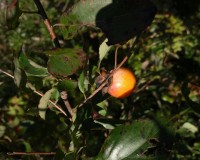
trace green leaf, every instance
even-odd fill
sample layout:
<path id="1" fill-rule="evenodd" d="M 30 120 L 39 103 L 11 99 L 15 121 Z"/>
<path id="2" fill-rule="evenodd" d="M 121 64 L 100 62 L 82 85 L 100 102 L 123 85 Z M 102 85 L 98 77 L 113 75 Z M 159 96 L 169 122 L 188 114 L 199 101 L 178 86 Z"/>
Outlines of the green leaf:
<path id="1" fill-rule="evenodd" d="M 47 107 L 48 107 L 49 99 L 50 101 L 51 96 L 56 89 L 55 88 L 51 88 L 53 89 L 48 90 L 42 97 L 40 100 L 38 107 L 39 109 L 39 114 L 42 119 L 45 119 Z"/>
<path id="2" fill-rule="evenodd" d="M 8 126 L 11 128 L 14 128 L 20 124 L 20 119 L 18 117 L 14 117 L 14 119 L 8 122 Z"/>
<path id="3" fill-rule="evenodd" d="M 100 64 L 103 59 L 107 54 L 111 48 L 113 46 L 109 46 L 107 45 L 108 39 L 105 39 L 101 45 L 100 44 L 99 51 L 99 67 L 100 65 Z"/>
<path id="4" fill-rule="evenodd" d="M 78 80 L 78 86 L 80 91 L 84 94 L 88 89 L 88 85 L 89 83 L 87 79 L 84 74 L 84 72 L 82 72 L 79 77 Z"/>
<path id="5" fill-rule="evenodd" d="M 13 61 L 15 67 L 14 74 L 15 82 L 18 87 L 20 86 L 22 79 L 22 71 L 21 71 L 18 58 L 15 57 Z"/>
<path id="6" fill-rule="evenodd" d="M 104 32 L 108 39 L 108 43 L 109 45 L 114 44 L 121 43 L 125 42 L 140 33 L 144 30 L 150 25 L 154 18 L 156 11 L 156 9 L 153 3 L 149 0 L 127 0 L 125 3 L 124 0 L 116 0 L 111 4 L 106 6 L 100 10 L 96 16 L 96 26 L 100 28 Z"/>
<path id="7" fill-rule="evenodd" d="M 2 125 L 0 125 L 0 136 L 1 138 L 4 134 L 6 130 L 6 127 Z"/>
<path id="8" fill-rule="evenodd" d="M 24 54 L 21 52 L 21 48 L 20 50 L 13 53 L 13 58 L 14 70 L 13 74 L 14 78 L 14 81 L 17 87 L 23 89 L 24 91 L 27 90 L 27 84 L 30 79 L 29 78 L 31 77 L 27 77 L 27 74 L 23 68 L 22 70 L 22 67 L 20 65 L 20 59 L 19 61 L 21 54 Z M 25 57 L 27 58 L 26 55 Z"/>
<path id="9" fill-rule="evenodd" d="M 76 16 L 72 15 L 68 15 L 64 14 L 61 17 L 60 22 L 61 20 L 61 24 L 65 25 L 61 27 L 62 31 L 62 32 L 65 39 L 71 39 L 76 35 L 78 30 L 80 29 L 80 24 L 78 24 L 78 22 L 76 20 Z"/>
<path id="10" fill-rule="evenodd" d="M 190 91 L 188 87 L 188 82 L 185 81 L 182 86 L 181 90 L 184 97 L 186 101 L 186 103 L 194 112 L 200 116 L 199 113 L 200 115 L 200 104 L 197 103 L 193 101 L 189 98 Z"/>
<path id="11" fill-rule="evenodd" d="M 45 53 L 50 55 L 50 57 L 48 63 L 48 72 L 57 77 L 66 77 L 75 73 L 81 68 L 84 67 L 84 66 L 86 62 L 86 56 L 84 52 L 80 50 L 68 48 L 63 48 L 65 49 L 57 49 L 52 51 L 48 51 Z"/>
<path id="12" fill-rule="evenodd" d="M 19 115 L 20 116 L 24 115 L 24 111 L 22 107 L 16 106 L 14 107 L 9 107 L 9 109 L 7 113 L 8 114 L 14 116 Z"/>
<path id="13" fill-rule="evenodd" d="M 74 152 L 68 152 L 70 153 L 66 153 L 64 158 L 66 158 L 63 160 L 74 160 L 75 159 L 75 155 Z"/>
<path id="14" fill-rule="evenodd" d="M 73 36 L 79 31 L 82 26 L 95 26 L 95 21 L 98 11 L 107 5 L 112 3 L 112 0 L 102 0 L 104 1 L 95 0 L 91 1 L 87 0 L 83 2 L 81 1 L 79 2 L 75 5 L 73 7 L 70 11 L 70 12 L 65 13 L 61 16 L 61 20 L 60 20 L 63 25 L 62 29 L 65 39 L 69 39 L 74 37 Z"/>
<path id="15" fill-rule="evenodd" d="M 25 72 L 25 71 L 22 70 L 20 65 L 19 58 L 21 52 L 16 52 L 15 54 L 14 52 L 13 60 L 14 68 L 14 72 L 13 77 L 14 75 L 14 81 L 17 86 L 18 87 L 22 89 L 22 88 L 25 89 L 26 89 L 27 80 L 27 76 Z"/>
<path id="16" fill-rule="evenodd" d="M 84 0 L 86 1 L 81 1 L 74 6 L 69 12 L 61 16 L 61 22 L 63 25 L 62 29 L 65 37 L 72 37 L 69 35 L 75 35 L 82 26 L 92 26 L 100 28 L 104 32 L 108 39 L 108 43 L 110 45 L 119 43 L 124 42 L 128 40 L 136 35 L 141 32 L 149 26 L 153 20 L 156 12 L 156 9 L 153 3 L 148 0 L 127 0 L 125 4 L 123 0 L 114 0 L 116 1 L 110 0 Z"/>
<path id="17" fill-rule="evenodd" d="M 145 150 L 152 146 L 149 141 L 149 140 L 153 138 L 157 138 L 158 134 L 158 129 L 154 122 L 147 120 L 143 121 L 135 121 L 133 124 L 129 125 L 122 125 L 113 130 L 108 138 L 107 138 L 102 147 L 101 150 L 96 158 L 96 159 L 101 160 L 113 160 L 132 159 L 138 159 L 145 158 L 144 154 L 143 154 Z"/>
<path id="18" fill-rule="evenodd" d="M 21 53 L 19 59 L 19 64 L 21 68 L 22 69 L 24 70 L 27 76 L 45 77 L 49 75 L 48 74 L 47 69 L 41 66 L 30 60 L 29 60 L 25 54 Z"/>
<path id="19" fill-rule="evenodd" d="M 23 141 L 22 142 L 22 143 L 24 147 L 26 152 L 31 152 L 32 151 L 31 144 L 29 142 Z"/>
<path id="20" fill-rule="evenodd" d="M 112 125 L 107 123 L 103 123 L 96 120 L 94 120 L 94 122 L 103 126 L 104 128 L 109 129 L 113 129 L 116 128 Z"/>
<path id="21" fill-rule="evenodd" d="M 110 118 L 104 119 L 101 118 L 94 120 L 94 124 L 95 123 L 102 125 L 104 128 L 109 129 L 114 129 L 115 127 L 120 125 L 126 122 L 127 121 L 112 119 L 108 119 Z"/>
<path id="22" fill-rule="evenodd" d="M 63 80 L 58 83 L 58 90 L 61 91 L 70 91 L 68 92 L 74 91 L 77 87 L 77 82 L 72 80 L 70 80 L 66 79 L 68 80 Z"/>
<path id="23" fill-rule="evenodd" d="M 84 73 L 85 72 L 82 72 L 79 77 L 78 81 L 78 85 L 79 89 L 82 93 L 85 93 L 84 80 L 85 80 Z"/>
<path id="24" fill-rule="evenodd" d="M 194 133 L 198 132 L 198 128 L 194 125 L 188 122 L 185 122 L 182 127 L 183 128 L 184 128 L 193 133 Z"/>

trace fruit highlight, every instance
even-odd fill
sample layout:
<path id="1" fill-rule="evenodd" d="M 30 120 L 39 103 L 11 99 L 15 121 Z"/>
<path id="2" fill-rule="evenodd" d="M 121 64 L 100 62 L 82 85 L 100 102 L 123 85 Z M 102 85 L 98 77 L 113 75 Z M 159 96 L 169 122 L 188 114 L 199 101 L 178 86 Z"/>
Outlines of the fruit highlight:
<path id="1" fill-rule="evenodd" d="M 125 68 L 120 68 L 115 71 L 114 70 L 113 76 L 112 76 L 110 85 L 108 87 L 108 93 L 112 96 L 116 98 L 125 98 L 129 96 L 133 91 L 136 84 L 136 79 L 134 75 L 129 69 Z"/>

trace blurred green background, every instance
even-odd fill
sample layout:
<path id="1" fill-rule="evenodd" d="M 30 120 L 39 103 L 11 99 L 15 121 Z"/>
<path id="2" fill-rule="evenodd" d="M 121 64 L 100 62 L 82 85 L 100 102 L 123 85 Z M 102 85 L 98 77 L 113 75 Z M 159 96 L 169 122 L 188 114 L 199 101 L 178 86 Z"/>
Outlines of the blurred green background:
<path id="1" fill-rule="evenodd" d="M 134 121 L 140 119 L 154 119 L 161 127 L 163 131 L 158 143 L 155 139 L 155 147 L 147 151 L 149 155 L 168 155 L 163 158 L 172 159 L 196 160 L 200 158 L 200 136 L 199 132 L 200 126 L 200 58 L 200 1 L 196 0 L 162 0 L 164 1 L 153 0 L 158 10 L 153 22 L 142 34 L 137 45 L 137 51 L 132 54 L 125 66 L 129 68 L 135 73 L 138 82 L 137 87 L 133 94 L 129 97 L 121 100 L 113 98 L 108 98 L 99 105 L 100 107 L 95 106 L 94 108 L 107 118 Z M 16 86 L 17 82 L 2 72 L 4 71 L 12 75 L 17 72 L 15 62 L 17 56 L 20 52 L 25 51 L 27 56 L 32 60 L 46 68 L 48 56 L 42 53 L 53 48 L 53 44 L 46 28 L 40 16 L 36 14 L 27 14 L 23 13 L 19 20 L 20 22 L 19 26 L 13 30 L 8 30 L 1 26 L 0 31 L 0 140 L 0 159 L 35 159 L 39 160 L 46 159 L 73 159 L 75 155 L 70 155 L 75 151 L 80 159 L 88 159 L 97 155 L 103 143 L 110 131 L 108 128 L 101 126 L 99 130 L 92 130 L 94 123 L 90 122 L 91 118 L 91 107 L 80 109 L 77 113 L 77 121 L 72 125 L 70 119 L 64 116 L 53 109 L 48 109 L 46 113 L 46 119 L 42 120 L 38 114 L 38 105 L 41 97 L 36 94 L 25 86 L 30 83 L 34 88 L 43 93 L 56 86 L 56 88 L 59 80 L 51 76 L 43 77 L 26 77 L 24 70 L 20 71 L 22 80 L 20 85 Z M 86 47 L 89 61 L 84 71 L 91 71 L 85 78 L 83 86 L 84 94 L 79 91 L 80 87 L 69 93 L 69 100 L 73 108 L 78 104 L 83 101 L 85 95 L 87 98 L 94 90 L 94 82 L 98 59 L 98 51 L 101 41 L 100 36 L 103 34 L 98 30 L 90 29 L 70 40 L 65 40 L 59 27 L 54 27 L 56 33 L 63 47 L 77 48 Z M 69 9 L 77 1 L 73 0 L 53 0 L 49 1 L 41 0 L 43 6 L 52 24 L 59 24 L 61 15 Z M 16 151 L 29 152 L 57 152 L 56 156 L 10 156 L 6 154 L 9 152 L 18 152 Z M 102 62 L 101 66 L 109 70 L 113 68 L 114 62 L 114 48 Z M 20 8 L 24 11 L 36 11 L 37 9 L 32 1 L 20 0 Z M 119 49 L 118 53 L 120 61 L 128 51 L 130 42 Z M 54 92 L 54 98 L 63 109 L 67 112 L 63 102 L 59 98 L 59 92 Z M 76 139 L 76 148 L 72 144 L 72 139 Z M 72 79 L 80 78 L 78 73 Z M 100 97 L 96 98 L 90 103 L 94 103 Z M 75 131 L 72 129 L 74 124 Z"/>

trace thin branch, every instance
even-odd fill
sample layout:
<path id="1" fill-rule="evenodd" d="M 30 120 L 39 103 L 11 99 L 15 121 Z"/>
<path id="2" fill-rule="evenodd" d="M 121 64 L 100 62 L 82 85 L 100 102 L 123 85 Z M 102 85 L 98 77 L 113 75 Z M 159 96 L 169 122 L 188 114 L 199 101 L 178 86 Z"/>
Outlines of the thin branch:
<path id="1" fill-rule="evenodd" d="M 50 100 L 48 101 L 58 110 L 66 116 L 67 116 L 67 115 L 64 110 L 60 109 L 62 108 L 58 106 L 54 101 Z M 34 90 L 34 94 L 35 93 L 40 96 L 42 97 L 44 95 L 38 91 Z"/>
<path id="2" fill-rule="evenodd" d="M 118 66 L 117 68 L 119 68 L 128 60 L 131 55 L 131 52 L 133 48 L 138 42 L 140 35 L 139 35 L 137 36 L 136 36 L 135 40 L 131 47 L 130 48 L 128 53 Z"/>
<path id="3" fill-rule="evenodd" d="M 13 80 L 14 78 L 14 76 L 7 72 L 1 69 L 0 68 L 0 72 L 12 78 Z"/>
<path id="4" fill-rule="evenodd" d="M 182 116 L 185 114 L 186 114 L 191 111 L 191 108 L 186 108 L 186 109 L 177 114 L 176 114 L 168 120 L 170 121 L 168 122 L 172 122 L 176 120 L 176 119 L 180 119 L 178 118 Z"/>
<path id="5" fill-rule="evenodd" d="M 60 44 L 56 35 L 52 27 L 51 28 L 51 24 L 43 7 L 40 1 L 41 0 L 34 0 L 34 2 L 36 5 L 38 9 L 38 13 L 39 13 L 44 21 L 45 24 L 47 29 L 48 29 L 49 32 L 52 40 L 53 41 L 56 48 L 60 48 Z"/>
<path id="6" fill-rule="evenodd" d="M 154 81 L 154 79 L 150 79 L 140 88 L 136 88 L 135 93 L 138 93 L 146 89 L 147 85 L 148 87 L 150 83 Z"/>
<path id="7" fill-rule="evenodd" d="M 48 101 L 58 110 L 66 116 L 67 116 L 67 115 L 64 110 L 61 109 L 61 107 L 59 107 L 56 103 L 51 100 Z M 7 72 L 1 69 L 0 68 L 0 72 L 12 78 L 13 79 L 15 79 L 14 76 Z M 44 95 L 38 91 L 34 90 L 33 91 L 33 92 L 42 97 Z"/>
<path id="8" fill-rule="evenodd" d="M 82 107 L 85 103 L 98 93 L 98 92 L 104 88 L 104 85 L 105 87 L 107 83 L 107 79 L 105 79 L 99 87 L 88 97 L 80 104 L 79 105 L 78 107 Z M 110 77 L 110 76 L 109 75 L 109 77 Z"/>
<path id="9" fill-rule="evenodd" d="M 73 110 L 68 100 L 68 95 L 66 91 L 62 91 L 60 94 L 62 99 L 63 99 L 63 101 L 67 109 L 71 116 L 72 118 L 73 114 Z"/>
<path id="10" fill-rule="evenodd" d="M 193 82 L 189 83 L 194 87 L 196 88 L 200 88 L 200 85 Z"/>
<path id="11" fill-rule="evenodd" d="M 52 155 L 56 155 L 56 152 L 9 152 L 6 154 L 10 156 L 21 155 L 44 155 L 48 156 Z"/>

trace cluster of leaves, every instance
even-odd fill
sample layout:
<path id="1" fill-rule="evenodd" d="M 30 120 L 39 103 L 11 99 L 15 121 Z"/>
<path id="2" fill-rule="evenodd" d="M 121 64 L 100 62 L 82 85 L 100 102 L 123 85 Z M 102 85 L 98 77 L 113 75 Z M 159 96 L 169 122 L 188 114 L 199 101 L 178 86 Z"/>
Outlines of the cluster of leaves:
<path id="1" fill-rule="evenodd" d="M 185 0 L 175 2 L 171 0 L 160 2 L 153 0 L 158 10 L 153 23 L 149 25 L 154 17 L 155 9 L 153 4 L 147 0 L 135 1 L 87 0 L 78 2 L 74 0 L 54 0 L 50 2 L 41 1 L 50 19 L 53 23 L 55 31 L 59 38 L 62 48 L 54 49 L 47 30 L 39 15 L 34 13 L 37 9 L 33 2 L 28 2 L 24 0 L 18 1 L 4 1 L 11 5 L 5 7 L 4 3 L 0 3 L 0 15 L 7 14 L 0 18 L 1 25 L 0 34 L 0 50 L 1 54 L 0 71 L 0 159 L 7 159 L 99 159 L 106 160 L 129 159 L 198 159 L 200 155 L 199 131 L 200 101 L 199 80 L 200 72 L 199 47 L 200 33 L 198 27 L 200 17 L 199 12 L 199 1 L 193 0 L 190 4 Z M 97 86 L 95 82 L 101 68 L 112 70 L 114 66 L 115 51 L 118 47 L 118 58 L 119 62 L 127 55 L 135 39 L 128 40 L 150 25 L 142 34 L 128 61 L 124 65 L 134 71 L 137 78 L 137 86 L 133 94 L 125 99 L 115 99 L 99 92 L 80 107 L 78 107 L 86 98 L 93 94 Z M 38 154 L 32 155 L 15 155 L 7 154 L 14 152 L 36 152 L 51 153 L 55 151 L 55 155 L 42 156 Z M 114 44 L 123 43 L 120 48 Z M 103 42 L 104 35 L 108 38 Z M 10 7 L 15 9 L 10 13 Z M 188 14 L 184 13 L 186 9 Z M 25 14 L 29 12 L 34 14 Z"/>

